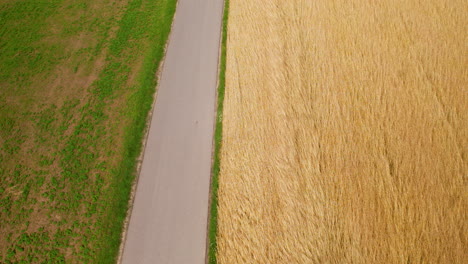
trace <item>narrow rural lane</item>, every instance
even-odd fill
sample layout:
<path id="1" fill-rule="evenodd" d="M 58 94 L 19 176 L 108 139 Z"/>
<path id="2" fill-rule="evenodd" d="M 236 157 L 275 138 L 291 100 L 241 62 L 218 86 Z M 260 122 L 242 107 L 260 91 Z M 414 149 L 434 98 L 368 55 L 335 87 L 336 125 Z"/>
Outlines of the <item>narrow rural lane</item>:
<path id="1" fill-rule="evenodd" d="M 179 0 L 156 101 L 141 171 L 123 253 L 122 262 L 126 264 L 140 264 L 144 263 L 159 264 L 205 264 L 206 238 L 211 161 L 219 46 L 222 16 L 223 0 Z"/>

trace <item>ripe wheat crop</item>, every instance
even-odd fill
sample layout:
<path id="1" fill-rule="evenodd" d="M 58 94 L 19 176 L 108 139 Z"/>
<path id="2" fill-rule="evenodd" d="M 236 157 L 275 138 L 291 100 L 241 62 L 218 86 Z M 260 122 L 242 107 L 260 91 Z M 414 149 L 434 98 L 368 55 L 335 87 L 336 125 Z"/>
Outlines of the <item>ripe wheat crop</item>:
<path id="1" fill-rule="evenodd" d="M 397 0 L 379 1 L 345 0 L 260 0 L 230 0 L 227 51 L 226 84 L 223 118 L 223 133 L 219 182 L 218 259 L 219 264 L 255 263 L 467 263 L 467 156 L 468 134 L 467 47 L 468 3 L 462 0 L 440 1 Z"/>

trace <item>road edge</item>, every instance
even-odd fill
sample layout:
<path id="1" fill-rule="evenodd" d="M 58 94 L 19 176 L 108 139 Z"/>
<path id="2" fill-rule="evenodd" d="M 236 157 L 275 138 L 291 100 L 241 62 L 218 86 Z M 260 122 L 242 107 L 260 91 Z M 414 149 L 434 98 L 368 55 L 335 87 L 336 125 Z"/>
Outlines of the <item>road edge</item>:
<path id="1" fill-rule="evenodd" d="M 224 103 L 225 85 L 226 58 L 227 46 L 227 32 L 229 8 L 229 0 L 224 0 L 222 21 L 218 65 L 218 75 L 216 95 L 215 115 L 214 134 L 212 146 L 212 166 L 210 178 L 210 187 L 207 230 L 206 263 L 209 264 L 217 264 L 217 217 L 218 195 L 220 163 L 220 155 L 222 135 L 222 119 Z"/>
<path id="2" fill-rule="evenodd" d="M 163 56 L 158 66 L 156 73 L 156 88 L 152 100 L 152 105 L 147 115 L 145 131 L 144 129 L 143 135 L 144 134 L 141 144 L 141 150 L 137 160 L 136 161 L 135 178 L 132 185 L 128 204 L 127 215 L 124 221 L 121 236 L 121 241 L 118 254 L 116 263 L 121 264 L 127 236 L 127 233 L 131 217 L 136 194 L 136 192 L 140 176 L 142 164 L 143 160 L 149 133 L 151 126 L 151 122 L 155 107 L 156 100 L 159 89 L 160 81 L 162 73 L 163 68 L 166 60 L 167 48 L 171 42 L 174 23 L 176 17 L 179 0 L 176 1 L 175 11 L 172 18 L 170 30 L 164 49 Z"/>

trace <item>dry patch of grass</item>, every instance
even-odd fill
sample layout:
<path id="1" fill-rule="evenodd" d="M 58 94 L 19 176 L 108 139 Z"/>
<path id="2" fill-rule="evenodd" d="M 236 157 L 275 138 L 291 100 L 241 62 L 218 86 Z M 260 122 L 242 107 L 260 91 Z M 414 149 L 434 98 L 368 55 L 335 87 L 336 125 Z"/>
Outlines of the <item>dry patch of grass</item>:
<path id="1" fill-rule="evenodd" d="M 394 0 L 388 1 L 326 0 L 260 1 L 238 0 L 230 3 L 227 50 L 226 86 L 223 119 L 223 134 L 219 182 L 218 227 L 218 260 L 219 264 L 246 263 L 464 263 L 467 259 L 467 195 L 468 95 L 466 89 L 468 83 L 467 56 L 467 5 L 465 1 L 438 1 Z"/>

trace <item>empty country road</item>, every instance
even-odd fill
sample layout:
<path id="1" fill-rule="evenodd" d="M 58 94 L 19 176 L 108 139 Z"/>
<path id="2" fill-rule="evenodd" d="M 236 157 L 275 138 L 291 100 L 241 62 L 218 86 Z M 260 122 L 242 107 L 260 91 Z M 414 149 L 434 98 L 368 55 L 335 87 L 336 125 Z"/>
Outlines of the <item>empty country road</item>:
<path id="1" fill-rule="evenodd" d="M 200 264 L 205 263 L 212 146 L 215 115 L 216 90 L 218 71 L 218 58 L 220 41 L 223 0 L 179 0 L 159 85 L 135 196 L 121 261 L 125 264 L 141 264 L 145 263 L 158 264 Z"/>

